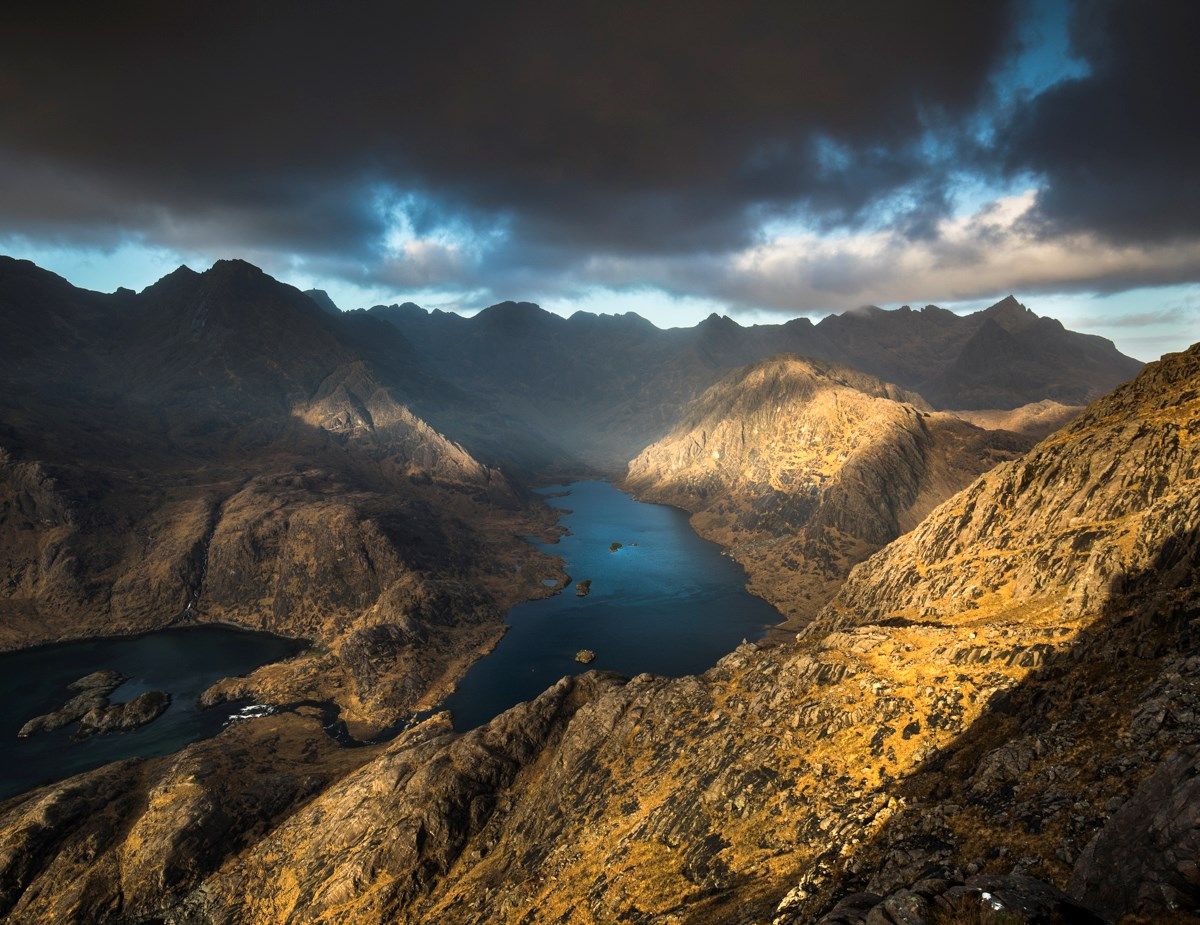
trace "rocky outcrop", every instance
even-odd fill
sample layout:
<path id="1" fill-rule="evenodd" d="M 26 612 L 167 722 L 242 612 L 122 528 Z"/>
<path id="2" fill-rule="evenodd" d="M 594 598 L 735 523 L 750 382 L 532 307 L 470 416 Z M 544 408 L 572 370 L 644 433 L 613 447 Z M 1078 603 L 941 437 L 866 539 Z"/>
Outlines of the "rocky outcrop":
<path id="1" fill-rule="evenodd" d="M 78 722 L 74 738 L 81 739 L 97 734 L 131 730 L 147 724 L 158 718 L 169 706 L 171 699 L 169 694 L 159 691 L 144 692 L 123 703 L 111 703 L 109 697 L 127 679 L 118 672 L 111 670 L 99 670 L 71 683 L 68 687 L 79 692 L 56 711 L 30 719 L 19 729 L 18 736 L 25 737 L 39 732 L 50 731 Z"/>
<path id="2" fill-rule="evenodd" d="M 1044 922 L 1069 922 L 1078 925 L 1103 925 L 1105 920 L 1058 889 L 1037 879 L 1019 874 L 1004 875 L 976 875 L 963 883 L 937 878 L 927 878 L 885 897 L 868 892 L 852 894 L 840 900 L 834 908 L 818 920 L 817 925 L 937 925 L 942 922 L 994 922 L 1015 925 L 1033 925 Z"/>
<path id="3" fill-rule="evenodd" d="M 52 731 L 80 720 L 84 717 L 107 707 L 109 695 L 128 679 L 117 671 L 105 669 L 94 672 L 68 685 L 69 690 L 79 691 L 68 700 L 57 711 L 31 718 L 18 731 L 19 738 L 45 731 Z"/>
<path id="4" fill-rule="evenodd" d="M 171 698 L 169 694 L 159 691 L 147 691 L 136 696 L 127 702 L 93 707 L 81 716 L 75 738 L 85 738 L 92 735 L 131 730 L 147 724 L 158 718 L 170 706 Z"/>
<path id="5" fill-rule="evenodd" d="M 1085 848 L 1075 866 L 1068 890 L 1087 899 L 1113 921 L 1130 914 L 1154 915 L 1165 910 L 1195 911 L 1200 889 L 1200 746 L 1190 745 L 1168 756 L 1108 821 Z"/>
<path id="6" fill-rule="evenodd" d="M 991 430 L 1006 430 L 1039 440 L 1062 428 L 1085 410 L 1083 405 L 1068 405 L 1048 399 L 1011 409 L 973 410 L 958 410 L 950 412 L 956 416 L 979 427 Z"/>
<path id="7" fill-rule="evenodd" d="M 107 695 L 111 693 L 128 679 L 119 672 L 112 669 L 102 669 L 91 673 L 69 684 L 68 689 Z"/>
<path id="8" fill-rule="evenodd" d="M 1014 434 L 981 430 L 949 415 L 931 412 L 920 396 L 845 367 L 793 356 L 780 356 L 732 373 L 690 406 L 674 431 L 630 462 L 625 485 L 641 498 L 681 507 L 693 513 L 692 524 L 703 536 L 725 545 L 749 573 L 751 590 L 777 605 L 792 626 L 800 626 L 827 602 L 852 566 L 918 522 L 931 508 L 998 462 L 1028 448 L 1029 442 Z"/>

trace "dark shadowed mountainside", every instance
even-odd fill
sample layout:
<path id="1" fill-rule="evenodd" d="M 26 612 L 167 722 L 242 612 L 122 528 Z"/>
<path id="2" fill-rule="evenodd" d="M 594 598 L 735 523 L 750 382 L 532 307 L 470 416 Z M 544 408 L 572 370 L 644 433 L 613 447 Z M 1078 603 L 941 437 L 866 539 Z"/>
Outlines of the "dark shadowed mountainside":
<path id="1" fill-rule="evenodd" d="M 436 691 L 500 635 L 502 609 L 540 589 L 555 567 L 517 536 L 549 529 L 554 519 L 498 471 L 485 466 L 412 412 L 410 402 L 436 394 L 445 405 L 447 388 L 421 367 L 395 328 L 324 311 L 311 298 L 240 261 L 222 261 L 203 274 L 181 268 L 142 292 L 107 295 L 80 290 L 27 262 L 0 258 L 0 646 L 7 648 L 92 635 L 143 631 L 182 622 L 217 620 L 309 639 L 321 645 L 306 657 L 273 667 L 224 691 L 229 697 L 270 690 L 277 700 L 316 696 L 336 700 L 349 718 L 386 724 Z M 358 348 L 368 339 L 385 361 Z"/>

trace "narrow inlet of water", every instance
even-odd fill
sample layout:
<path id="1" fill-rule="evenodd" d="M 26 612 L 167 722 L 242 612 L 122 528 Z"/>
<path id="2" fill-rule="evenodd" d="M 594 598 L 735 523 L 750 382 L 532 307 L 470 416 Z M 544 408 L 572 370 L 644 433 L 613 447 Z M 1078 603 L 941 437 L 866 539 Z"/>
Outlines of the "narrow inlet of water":
<path id="1" fill-rule="evenodd" d="M 745 591 L 746 572 L 717 546 L 695 535 L 685 512 L 665 506 L 640 502 L 605 481 L 583 481 L 541 488 L 549 504 L 564 511 L 561 522 L 570 532 L 557 543 L 539 545 L 545 552 L 562 557 L 572 581 L 561 594 L 515 606 L 507 616 L 508 630 L 494 651 L 474 664 L 442 707 L 451 710 L 456 728 L 463 731 L 482 724 L 517 703 L 534 698 L 562 676 L 599 668 L 631 676 L 644 672 L 666 676 L 702 673 L 746 638 L 752 640 L 783 618 L 772 606 Z M 589 665 L 577 662 L 574 656 L 583 649 L 596 653 Z M 589 594 L 577 597 L 575 584 L 587 580 L 591 582 Z"/>

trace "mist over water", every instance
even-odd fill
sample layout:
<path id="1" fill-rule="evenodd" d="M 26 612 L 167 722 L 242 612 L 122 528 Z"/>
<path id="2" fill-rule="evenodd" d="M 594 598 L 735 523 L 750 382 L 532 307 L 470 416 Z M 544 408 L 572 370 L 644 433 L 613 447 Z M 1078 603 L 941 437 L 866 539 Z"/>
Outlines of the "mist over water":
<path id="1" fill-rule="evenodd" d="M 605 481 L 583 481 L 540 489 L 550 504 L 566 511 L 560 522 L 571 531 L 556 544 L 538 544 L 544 551 L 564 558 L 571 583 L 560 595 L 515 606 L 506 618 L 510 628 L 493 652 L 473 665 L 443 706 L 452 711 L 456 729 L 472 729 L 519 702 L 532 699 L 563 676 L 597 668 L 631 676 L 644 672 L 671 677 L 703 672 L 745 639 L 755 639 L 782 617 L 773 607 L 743 590 L 747 575 L 737 563 L 692 531 L 686 513 L 670 507 L 639 502 Z M 597 658 L 587 666 L 574 660 L 581 649 L 593 650 Z M 574 583 L 591 579 L 591 594 L 577 598 Z M 609 549 L 614 541 L 623 545 L 614 552 Z"/>

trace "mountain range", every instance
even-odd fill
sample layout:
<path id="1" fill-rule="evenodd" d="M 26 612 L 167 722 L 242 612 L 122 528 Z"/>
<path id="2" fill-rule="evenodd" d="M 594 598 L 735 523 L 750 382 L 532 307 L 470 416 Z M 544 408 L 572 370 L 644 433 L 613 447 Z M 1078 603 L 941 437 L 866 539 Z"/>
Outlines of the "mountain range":
<path id="1" fill-rule="evenodd" d="M 11 922 L 612 922 L 928 923 L 946 921 L 1185 921 L 1200 901 L 1200 659 L 1196 655 L 1200 579 L 1200 345 L 1143 367 L 1101 339 L 1074 333 L 1008 299 L 978 313 L 867 309 L 822 320 L 744 327 L 717 315 L 693 328 L 660 330 L 634 315 L 557 317 L 529 303 L 500 303 L 470 318 L 403 305 L 342 312 L 321 292 L 303 293 L 238 260 L 173 273 L 141 292 L 86 292 L 29 263 L 0 257 L 0 648 L 217 621 L 308 639 L 305 653 L 210 687 L 205 703 L 250 698 L 282 708 L 161 757 L 122 760 L 0 801 L 0 916 Z M 787 620 L 759 642 L 745 642 L 700 676 L 674 678 L 582 671 L 466 733 L 435 707 L 469 665 L 500 639 L 508 607 L 565 588 L 563 564 L 524 538 L 554 539 L 561 528 L 529 484 L 595 473 L 621 478 L 627 491 L 690 511 L 693 525 L 745 565 L 751 590 L 776 604 Z M 356 738 L 348 745 L 327 734 L 331 709 Z"/>
<path id="2" fill-rule="evenodd" d="M 514 534 L 552 534 L 554 518 L 513 483 L 415 416 L 403 399 L 441 387 L 408 357 L 397 337 L 395 354 L 376 364 L 356 348 L 371 320 L 333 318 L 300 292 L 239 261 L 221 262 L 202 274 L 181 268 L 140 293 L 98 294 L 80 290 L 29 263 L 4 259 L 0 261 L 0 360 L 5 372 L 0 404 L 0 596 L 0 645 L 9 648 L 112 632 L 137 632 L 195 620 L 227 622 L 320 640 L 328 650 L 271 670 L 263 679 L 277 698 L 302 699 L 318 692 L 338 702 L 348 718 L 385 726 L 414 707 L 469 653 L 484 651 L 501 635 L 503 609 L 539 592 L 557 567 Z"/>
<path id="3" fill-rule="evenodd" d="M 870 308 L 827 317 L 815 325 L 805 317 L 779 324 L 744 327 L 726 316 L 712 315 L 694 327 L 662 330 L 635 314 L 597 315 L 580 311 L 565 319 L 531 303 L 503 302 L 468 318 L 438 310 L 428 312 L 413 304 L 377 306 L 362 313 L 385 320 L 400 331 L 434 373 L 472 395 L 483 396 L 514 418 L 505 461 L 535 468 L 589 467 L 606 475 L 621 475 L 629 459 L 673 428 L 686 404 L 732 370 L 780 354 L 790 353 L 849 366 L 920 395 L 934 409 L 1010 409 L 1047 399 L 1071 406 L 1086 403 L 1136 374 L 1143 364 L 1120 353 L 1109 340 L 1066 330 L 1059 321 L 1037 316 L 1010 296 L 989 308 L 964 316 L 933 306 L 892 311 Z M 459 418 L 429 409 L 426 415 L 448 433 L 458 434 Z"/>

